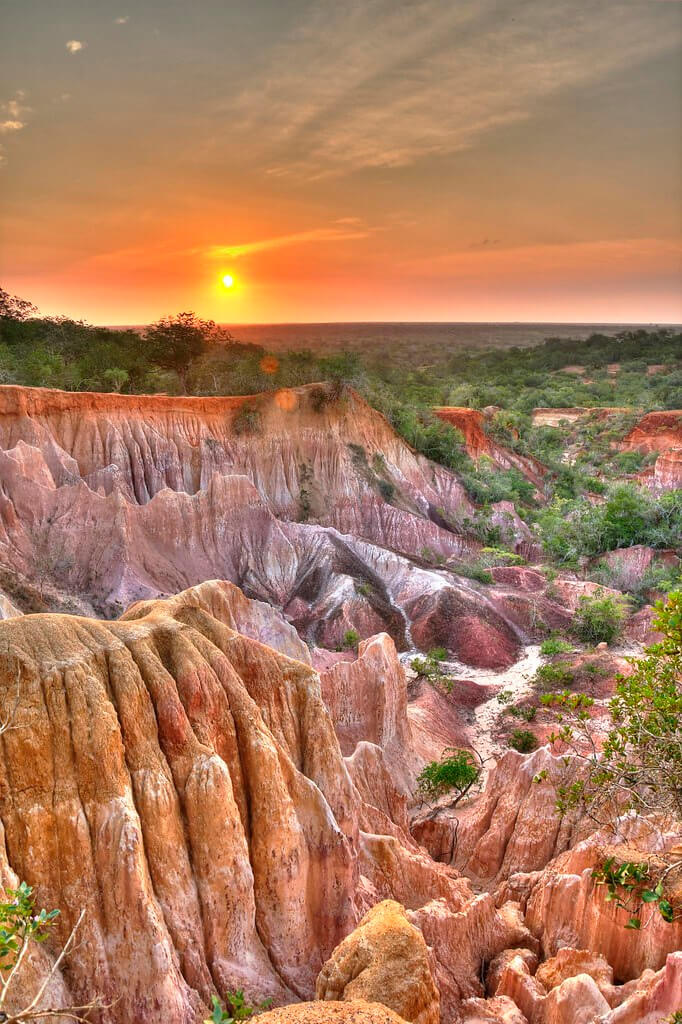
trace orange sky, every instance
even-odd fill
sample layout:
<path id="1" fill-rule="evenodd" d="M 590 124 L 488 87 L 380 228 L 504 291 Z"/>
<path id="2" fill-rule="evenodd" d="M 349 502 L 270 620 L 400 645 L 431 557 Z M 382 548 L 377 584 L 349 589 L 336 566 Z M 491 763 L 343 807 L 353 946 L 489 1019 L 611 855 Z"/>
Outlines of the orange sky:
<path id="1" fill-rule="evenodd" d="M 143 0 L 128 11 L 101 0 L 36 1 L 2 14 L 0 53 L 0 284 L 53 312 L 104 323 L 141 323 L 187 308 L 224 322 L 363 320 L 481 320 L 682 322 L 680 237 L 682 161 L 679 125 L 682 6 L 677 0 L 523 3 L 375 0 L 233 3 L 195 0 L 190 13 L 182 0 Z M 227 272 L 236 280 L 228 291 L 220 281 Z"/>

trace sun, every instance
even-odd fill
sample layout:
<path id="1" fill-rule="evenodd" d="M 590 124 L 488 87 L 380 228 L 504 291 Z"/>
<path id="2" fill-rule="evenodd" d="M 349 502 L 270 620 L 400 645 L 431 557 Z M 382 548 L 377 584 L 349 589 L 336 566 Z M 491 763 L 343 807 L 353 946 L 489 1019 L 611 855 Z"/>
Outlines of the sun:
<path id="1" fill-rule="evenodd" d="M 225 274 L 222 278 L 223 285 L 227 288 L 231 288 L 234 284 L 234 280 L 233 276 L 229 274 Z"/>

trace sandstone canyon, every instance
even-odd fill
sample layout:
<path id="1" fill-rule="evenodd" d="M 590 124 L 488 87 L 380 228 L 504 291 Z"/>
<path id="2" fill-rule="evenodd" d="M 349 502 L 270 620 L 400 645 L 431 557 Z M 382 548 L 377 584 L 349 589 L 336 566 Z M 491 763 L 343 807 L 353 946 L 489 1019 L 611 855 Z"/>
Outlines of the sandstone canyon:
<path id="1" fill-rule="evenodd" d="M 251 1002 L 273 1001 L 263 1024 L 346 1022 L 385 1024 L 660 1024 L 682 1011 L 682 923 L 650 915 L 642 928 L 626 928 L 628 916 L 595 880 L 594 871 L 614 838 L 577 814 L 557 815 L 554 789 L 565 759 L 546 742 L 556 720 L 542 710 L 534 726 L 543 744 L 529 754 L 509 749 L 501 730 L 502 693 L 522 702 L 530 696 L 545 633 L 569 627 L 585 595 L 601 589 L 569 572 L 549 575 L 536 565 L 495 565 L 484 583 L 460 571 L 484 546 L 468 526 L 476 510 L 456 474 L 414 452 L 358 395 L 315 384 L 247 398 L 128 396 L 0 386 L 0 708 L 0 883 L 5 891 L 26 880 L 43 906 L 61 910 L 48 940 L 24 962 L 17 999 L 50 977 L 41 1004 L 54 1010 L 100 1001 L 87 1018 L 98 1024 L 199 1024 L 210 1016 L 211 998 L 242 989 Z M 448 746 L 475 750 L 484 762 L 484 787 L 459 806 L 442 799 L 427 807 L 415 793 L 418 772 Z M 651 622 L 647 610 L 629 618 L 622 647 L 570 656 L 576 689 L 591 694 L 597 719 Z M 627 437 L 623 446 L 657 451 L 652 488 L 675 487 L 680 421 L 651 413 Z M 543 466 L 487 441 L 478 413 L 447 407 L 438 414 L 461 427 L 472 453 L 515 467 L 541 490 Z M 643 828 L 628 819 L 614 858 L 660 859 L 681 846 L 680 827 Z M 440 688 L 412 668 L 412 655 L 440 648 L 452 685 Z M 56 959 L 82 913 L 75 945 L 63 962 Z M 532 548 L 520 520 L 515 527 L 527 558 Z"/>

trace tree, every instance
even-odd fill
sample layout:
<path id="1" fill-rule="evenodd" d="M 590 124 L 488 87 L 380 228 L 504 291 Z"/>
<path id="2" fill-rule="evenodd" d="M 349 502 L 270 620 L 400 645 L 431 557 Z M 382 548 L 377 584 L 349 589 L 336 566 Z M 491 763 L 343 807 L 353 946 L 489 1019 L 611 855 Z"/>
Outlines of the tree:
<path id="1" fill-rule="evenodd" d="M 614 825 L 617 816 L 631 809 L 641 815 L 655 813 L 669 822 L 682 822 L 682 591 L 669 593 L 666 603 L 659 600 L 653 626 L 664 635 L 661 641 L 646 648 L 644 657 L 628 659 L 634 668 L 630 676 L 618 676 L 615 694 L 609 704 L 611 727 L 600 750 L 595 726 L 589 712 L 595 701 L 583 694 L 562 693 L 542 696 L 541 703 L 558 709 L 561 729 L 550 737 L 550 742 L 564 744 L 572 753 L 568 779 L 558 790 L 558 808 L 561 813 L 577 806 L 589 814 L 598 825 Z"/>
<path id="2" fill-rule="evenodd" d="M 37 308 L 34 304 L 15 295 L 10 295 L 7 291 L 0 287 L 0 319 L 9 319 L 22 321 L 33 316 L 38 312 Z"/>
<path id="3" fill-rule="evenodd" d="M 440 760 L 427 763 L 417 778 L 418 791 L 427 801 L 432 801 L 447 793 L 453 793 L 452 806 L 457 805 L 471 790 L 480 779 L 481 768 L 471 751 L 447 747 L 443 752 Z"/>
<path id="4" fill-rule="evenodd" d="M 127 370 L 119 367 L 113 367 L 104 371 L 103 375 L 103 379 L 108 386 L 115 392 L 120 392 L 123 386 L 129 382 L 129 374 Z"/>
<path id="5" fill-rule="evenodd" d="M 630 812 L 646 819 L 651 816 L 661 829 L 679 828 L 682 821 L 682 591 L 669 594 L 666 602 L 658 602 L 654 628 L 664 635 L 661 641 L 646 648 L 644 657 L 629 659 L 634 669 L 631 675 L 618 677 L 616 692 L 609 705 L 612 724 L 600 749 L 598 730 L 590 714 L 594 701 L 585 695 L 566 692 L 542 697 L 540 703 L 558 709 L 559 732 L 550 736 L 550 744 L 561 743 L 571 756 L 564 757 L 564 776 L 557 787 L 557 809 L 562 815 L 574 809 L 592 819 L 596 824 L 617 836 L 623 816 Z M 620 905 L 631 911 L 644 904 L 653 903 L 666 921 L 680 918 L 682 908 L 675 907 L 663 888 L 667 875 L 682 868 L 680 855 L 658 855 L 662 862 L 655 872 L 650 863 L 608 859 L 594 873 L 597 884 L 606 884 L 611 898 L 620 900 Z M 634 912 L 628 927 L 640 928 L 640 915 Z M 545 770 L 534 781 L 548 778 Z"/>
<path id="6" fill-rule="evenodd" d="M 165 317 L 146 329 L 143 338 L 149 359 L 161 367 L 174 370 L 180 378 L 184 391 L 186 391 L 186 380 L 190 362 L 204 352 L 208 338 L 217 329 L 214 321 L 204 321 L 196 317 L 193 312 L 184 312 L 172 317 Z"/>
<path id="7" fill-rule="evenodd" d="M 595 644 L 603 642 L 610 643 L 620 634 L 627 614 L 627 604 L 621 596 L 610 595 L 598 590 L 594 595 L 581 597 L 574 619 L 574 630 L 577 636 L 586 643 Z"/>

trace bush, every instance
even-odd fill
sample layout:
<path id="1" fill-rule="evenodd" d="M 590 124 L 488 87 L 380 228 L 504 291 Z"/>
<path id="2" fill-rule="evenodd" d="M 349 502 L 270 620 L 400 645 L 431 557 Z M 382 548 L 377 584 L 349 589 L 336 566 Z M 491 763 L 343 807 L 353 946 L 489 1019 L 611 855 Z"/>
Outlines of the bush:
<path id="1" fill-rule="evenodd" d="M 360 641 L 359 633 L 354 629 L 350 629 L 345 632 L 342 642 L 343 649 L 356 649 Z"/>
<path id="2" fill-rule="evenodd" d="M 537 707 L 533 705 L 516 705 L 509 708 L 509 712 L 513 717 L 520 718 L 527 722 L 531 722 L 536 718 L 537 712 Z"/>
<path id="3" fill-rule="evenodd" d="M 235 1024 L 239 1021 L 249 1020 L 257 1011 L 266 1010 L 272 1005 L 272 999 L 268 998 L 254 1006 L 249 1005 L 246 1001 L 243 990 L 238 990 L 234 992 L 228 992 L 225 997 L 226 1008 L 215 995 L 211 995 L 212 1013 L 210 1018 L 205 1019 L 204 1024 Z"/>
<path id="4" fill-rule="evenodd" d="M 550 637 L 542 642 L 540 649 L 541 655 L 550 657 L 557 655 L 570 653 L 573 649 L 573 645 L 562 639 L 557 637 Z"/>
<path id="5" fill-rule="evenodd" d="M 447 657 L 447 651 L 440 647 L 431 649 L 425 657 L 417 656 L 411 660 L 411 669 L 434 685 L 442 687 L 446 692 L 450 693 L 453 686 L 453 680 L 442 671 L 441 664 Z"/>
<path id="6" fill-rule="evenodd" d="M 488 568 L 483 565 L 476 563 L 469 565 L 463 563 L 454 567 L 452 571 L 457 575 L 474 580 L 480 583 L 487 584 L 491 584 L 494 582 L 493 577 Z"/>
<path id="7" fill-rule="evenodd" d="M 417 779 L 418 791 L 426 800 L 433 801 L 448 792 L 454 793 L 453 804 L 457 804 L 472 788 L 479 779 L 481 771 L 471 752 L 453 748 L 446 748 L 440 761 L 432 761 L 424 767 Z"/>
<path id="8" fill-rule="evenodd" d="M 574 680 L 573 670 L 567 662 L 562 661 L 555 663 L 551 663 L 540 666 L 537 670 L 534 679 L 535 682 L 539 684 L 544 688 L 549 688 L 558 686 L 565 687 L 571 685 Z"/>
<path id="9" fill-rule="evenodd" d="M 588 712 L 595 702 L 585 695 L 555 694 L 543 699 L 542 704 L 559 708 L 561 729 L 549 742 L 560 742 L 571 754 L 564 759 L 565 776 L 557 788 L 556 810 L 562 815 L 577 808 L 597 826 L 619 836 L 624 821 L 632 820 L 632 815 L 648 817 L 654 811 L 659 829 L 678 828 L 682 815 L 682 592 L 672 592 L 665 603 L 658 601 L 653 627 L 663 636 L 661 641 L 646 648 L 644 657 L 628 659 L 634 668 L 630 675 L 617 677 L 616 693 L 609 704 L 611 727 L 604 739 L 602 725 L 597 725 Z M 611 899 L 626 893 L 619 906 L 634 896 L 636 904 L 652 904 L 667 922 L 682 919 L 682 907 L 670 872 L 680 864 L 679 854 L 673 849 L 657 856 L 669 864 L 650 875 L 651 862 L 626 862 L 620 865 L 611 857 L 593 875 L 598 883 L 608 885 Z M 642 906 L 637 905 L 627 927 L 640 928 Z M 533 780 L 539 782 L 548 778 L 546 769 Z M 664 893 L 670 881 L 669 899 Z"/>
<path id="10" fill-rule="evenodd" d="M 526 753 L 534 751 L 538 746 L 538 741 L 536 737 L 531 731 L 522 729 L 516 729 L 511 734 L 509 738 L 509 746 L 521 753 Z"/>
<path id="11" fill-rule="evenodd" d="M 603 591 L 598 591 L 593 597 L 585 596 L 581 598 L 574 620 L 574 629 L 577 636 L 585 643 L 594 644 L 602 642 L 611 643 L 621 632 L 627 613 L 627 604 L 622 598 L 609 595 L 605 595 Z"/>

